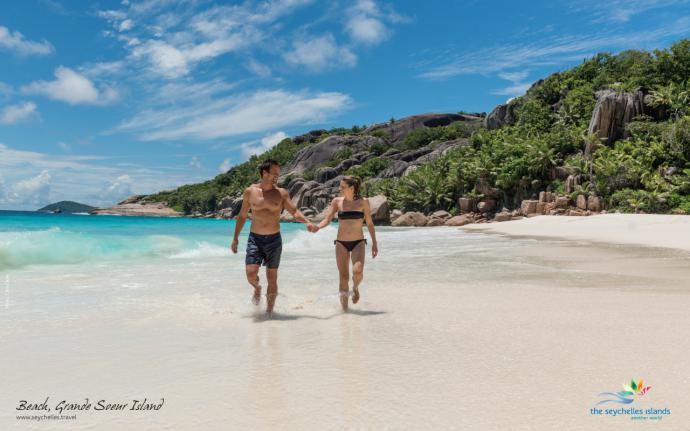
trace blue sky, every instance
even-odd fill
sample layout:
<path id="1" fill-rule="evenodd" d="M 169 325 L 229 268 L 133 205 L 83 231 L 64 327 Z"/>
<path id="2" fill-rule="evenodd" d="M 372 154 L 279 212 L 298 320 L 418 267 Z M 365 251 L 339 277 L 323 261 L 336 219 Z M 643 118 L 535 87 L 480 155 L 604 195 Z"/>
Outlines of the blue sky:
<path id="1" fill-rule="evenodd" d="M 683 37 L 690 37 L 690 0 L 472 1 L 338 1 L 288 0 L 229 2 L 198 0 L 116 0 L 93 2 L 85 0 L 9 0 L 0 2 L 0 209 L 34 209 L 57 200 L 74 200 L 103 207 L 134 193 L 149 193 L 207 179 L 278 142 L 281 138 L 320 128 L 368 124 L 425 112 L 490 111 L 494 106 L 524 92 L 532 81 L 576 64 L 597 52 L 662 48 Z"/>

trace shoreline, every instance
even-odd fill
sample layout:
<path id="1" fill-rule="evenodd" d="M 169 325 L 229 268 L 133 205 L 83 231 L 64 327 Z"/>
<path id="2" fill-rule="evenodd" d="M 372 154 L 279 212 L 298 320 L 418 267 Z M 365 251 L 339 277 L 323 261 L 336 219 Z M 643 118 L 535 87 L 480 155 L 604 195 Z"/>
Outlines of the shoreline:
<path id="1" fill-rule="evenodd" d="M 469 224 L 461 227 L 464 231 L 498 234 L 514 237 L 526 237 L 548 239 L 558 239 L 613 244 L 668 248 L 690 252 L 690 216 L 684 215 L 640 214 L 601 214 L 584 217 L 546 216 L 529 217 L 518 220 L 495 223 Z"/>

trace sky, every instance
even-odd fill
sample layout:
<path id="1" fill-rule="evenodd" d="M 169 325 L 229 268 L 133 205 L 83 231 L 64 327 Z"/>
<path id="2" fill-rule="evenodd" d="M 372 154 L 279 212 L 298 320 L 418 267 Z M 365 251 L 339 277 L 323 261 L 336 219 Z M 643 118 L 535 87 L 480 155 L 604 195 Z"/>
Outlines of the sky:
<path id="1" fill-rule="evenodd" d="M 0 4 L 0 209 L 34 210 L 54 201 L 72 200 L 96 206 L 108 206 L 132 194 L 145 194 L 207 180 L 284 139 L 315 129 L 370 124 L 427 112 L 488 112 L 498 104 L 524 93 L 531 83 L 554 72 L 572 67 L 598 52 L 663 48 L 690 34 L 690 0 L 471 1 L 287 0 L 247 1 L 171 0 L 3 0 Z"/>

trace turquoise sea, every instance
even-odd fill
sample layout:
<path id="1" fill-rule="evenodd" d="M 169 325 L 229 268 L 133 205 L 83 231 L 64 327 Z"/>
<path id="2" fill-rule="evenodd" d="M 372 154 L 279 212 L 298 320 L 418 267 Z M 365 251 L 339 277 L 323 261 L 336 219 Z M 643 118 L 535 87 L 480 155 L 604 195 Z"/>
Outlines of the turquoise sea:
<path id="1" fill-rule="evenodd" d="M 30 265 L 41 265 L 134 260 L 202 254 L 215 256 L 227 254 L 235 225 L 235 220 L 122 216 L 95 216 L 83 214 L 53 214 L 24 211 L 0 211 L 0 271 L 23 268 Z M 289 238 L 296 232 L 305 229 L 301 224 L 285 223 L 280 230 Z M 250 227 L 248 221 L 241 235 L 246 236 Z"/>

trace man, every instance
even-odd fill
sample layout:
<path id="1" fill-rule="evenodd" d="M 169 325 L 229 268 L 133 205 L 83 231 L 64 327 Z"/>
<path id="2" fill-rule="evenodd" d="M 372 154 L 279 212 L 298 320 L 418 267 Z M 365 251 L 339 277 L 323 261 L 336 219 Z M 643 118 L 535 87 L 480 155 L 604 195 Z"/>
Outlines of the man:
<path id="1" fill-rule="evenodd" d="M 245 264 L 247 280 L 255 289 L 253 299 L 255 305 L 259 305 L 261 293 L 261 286 L 259 282 L 259 269 L 262 264 L 266 267 L 266 275 L 268 283 L 267 292 L 267 312 L 272 313 L 277 293 L 277 282 L 278 270 L 282 249 L 282 240 L 280 232 L 280 214 L 285 207 L 297 221 L 307 224 L 307 229 L 311 232 L 315 232 L 316 228 L 296 207 L 291 201 L 288 192 L 284 189 L 276 187 L 280 171 L 279 163 L 272 159 L 267 159 L 259 167 L 261 179 L 260 183 L 250 186 L 244 191 L 242 207 L 237 217 L 235 230 L 231 248 L 233 253 L 237 253 L 239 235 L 245 223 L 250 208 L 252 213 L 252 220 L 247 244 Z"/>

